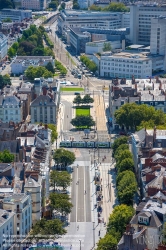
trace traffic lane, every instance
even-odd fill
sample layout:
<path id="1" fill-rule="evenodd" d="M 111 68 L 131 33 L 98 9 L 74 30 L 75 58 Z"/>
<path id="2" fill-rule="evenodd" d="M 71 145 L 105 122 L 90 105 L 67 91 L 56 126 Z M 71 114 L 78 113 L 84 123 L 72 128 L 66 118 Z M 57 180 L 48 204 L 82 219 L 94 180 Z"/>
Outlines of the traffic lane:
<path id="1" fill-rule="evenodd" d="M 76 200 L 77 196 L 76 192 L 77 184 L 76 186 L 77 178 L 77 168 L 75 167 L 73 167 L 74 172 L 72 174 L 72 181 L 71 196 L 71 201 L 73 205 L 73 206 L 70 216 L 70 222 L 76 222 L 76 211 L 77 207 Z"/>
<path id="2" fill-rule="evenodd" d="M 80 166 L 78 168 L 78 182 L 79 180 L 78 189 L 78 197 L 77 202 L 78 200 L 77 205 L 78 203 L 77 210 L 77 222 L 83 222 L 85 221 L 84 214 L 84 209 L 87 209 L 84 206 L 84 177 L 85 179 L 84 172 L 84 167 Z"/>
<path id="3" fill-rule="evenodd" d="M 89 166 L 85 166 L 85 187 L 87 194 L 85 196 L 85 200 L 86 208 L 85 206 L 86 212 L 86 222 L 91 222 L 91 207 L 90 198 L 91 194 L 90 185 L 90 179 Z"/>

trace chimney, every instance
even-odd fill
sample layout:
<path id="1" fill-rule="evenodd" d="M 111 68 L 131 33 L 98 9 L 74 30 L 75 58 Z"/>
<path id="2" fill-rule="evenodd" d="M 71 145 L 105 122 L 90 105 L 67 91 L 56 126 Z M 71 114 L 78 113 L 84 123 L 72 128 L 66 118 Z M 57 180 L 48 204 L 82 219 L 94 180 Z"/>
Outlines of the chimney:
<path id="1" fill-rule="evenodd" d="M 47 94 L 47 90 L 44 86 L 43 88 L 43 95 L 46 95 Z"/>

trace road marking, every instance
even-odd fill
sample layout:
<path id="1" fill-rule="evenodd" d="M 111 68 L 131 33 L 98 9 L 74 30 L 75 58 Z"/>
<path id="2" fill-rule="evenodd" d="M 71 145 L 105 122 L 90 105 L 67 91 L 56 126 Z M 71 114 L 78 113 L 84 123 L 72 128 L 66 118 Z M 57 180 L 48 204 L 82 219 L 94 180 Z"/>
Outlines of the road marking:
<path id="1" fill-rule="evenodd" d="M 86 194 L 84 194 L 84 220 L 86 223 Z M 85 166 L 84 169 L 84 190 L 86 190 L 85 181 Z"/>
<path id="2" fill-rule="evenodd" d="M 77 221 L 77 197 L 78 189 L 78 185 L 76 185 L 76 223 Z M 77 177 L 76 182 L 78 179 L 78 168 L 76 168 L 77 170 Z"/>

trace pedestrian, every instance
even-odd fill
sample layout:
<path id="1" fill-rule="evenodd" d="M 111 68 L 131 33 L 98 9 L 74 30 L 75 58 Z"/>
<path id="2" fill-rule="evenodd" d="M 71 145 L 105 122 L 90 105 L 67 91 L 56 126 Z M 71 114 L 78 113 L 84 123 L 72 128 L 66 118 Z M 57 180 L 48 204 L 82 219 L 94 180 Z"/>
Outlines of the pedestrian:
<path id="1" fill-rule="evenodd" d="M 70 247 L 70 250 L 72 249 L 72 244 Z"/>
<path id="2" fill-rule="evenodd" d="M 77 227 L 77 232 L 79 229 L 79 224 Z"/>
<path id="3" fill-rule="evenodd" d="M 100 235 L 100 229 L 98 235 L 99 237 Z"/>

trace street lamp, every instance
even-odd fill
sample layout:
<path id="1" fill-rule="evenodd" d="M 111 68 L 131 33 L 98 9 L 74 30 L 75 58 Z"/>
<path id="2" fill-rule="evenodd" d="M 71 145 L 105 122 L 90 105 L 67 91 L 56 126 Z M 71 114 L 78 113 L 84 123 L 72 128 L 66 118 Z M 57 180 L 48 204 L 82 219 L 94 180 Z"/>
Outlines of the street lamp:
<path id="1" fill-rule="evenodd" d="M 95 248 L 95 222 L 93 222 L 93 236 L 94 246 Z"/>
<path id="2" fill-rule="evenodd" d="M 81 240 L 79 240 L 80 242 L 80 250 L 81 250 Z"/>

